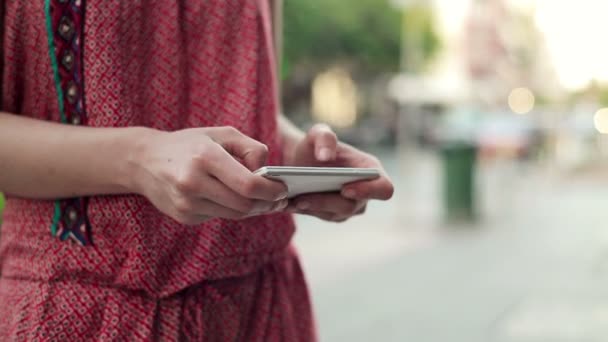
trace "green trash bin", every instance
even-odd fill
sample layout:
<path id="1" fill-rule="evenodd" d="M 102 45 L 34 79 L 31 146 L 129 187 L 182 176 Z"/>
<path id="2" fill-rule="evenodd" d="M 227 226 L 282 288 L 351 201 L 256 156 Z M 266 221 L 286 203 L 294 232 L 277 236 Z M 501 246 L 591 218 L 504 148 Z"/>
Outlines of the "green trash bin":
<path id="1" fill-rule="evenodd" d="M 477 150 L 476 146 L 470 143 L 460 142 L 445 142 L 441 148 L 442 159 L 443 163 L 443 202 L 445 218 L 448 223 L 462 223 L 471 222 L 476 219 L 475 196 L 475 175 L 477 154 Z"/>

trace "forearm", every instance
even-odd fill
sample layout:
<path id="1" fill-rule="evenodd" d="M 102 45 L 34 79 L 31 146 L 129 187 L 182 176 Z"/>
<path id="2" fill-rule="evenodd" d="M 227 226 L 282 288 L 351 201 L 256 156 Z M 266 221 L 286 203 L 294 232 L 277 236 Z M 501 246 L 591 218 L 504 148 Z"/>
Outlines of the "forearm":
<path id="1" fill-rule="evenodd" d="M 0 113 L 0 191 L 16 196 L 28 198 L 49 199 L 89 195 L 129 193 L 133 191 L 132 178 L 133 159 L 137 153 L 138 143 L 144 135 L 148 134 L 151 130 L 143 128 L 102 128 L 80 127 L 65 125 Z"/>
<path id="2" fill-rule="evenodd" d="M 291 121 L 282 114 L 279 114 L 279 129 L 280 133 L 283 143 L 283 155 L 286 166 L 292 164 L 293 154 L 294 156 L 294 151 L 298 143 L 305 137 L 305 133 L 291 122 Z"/>

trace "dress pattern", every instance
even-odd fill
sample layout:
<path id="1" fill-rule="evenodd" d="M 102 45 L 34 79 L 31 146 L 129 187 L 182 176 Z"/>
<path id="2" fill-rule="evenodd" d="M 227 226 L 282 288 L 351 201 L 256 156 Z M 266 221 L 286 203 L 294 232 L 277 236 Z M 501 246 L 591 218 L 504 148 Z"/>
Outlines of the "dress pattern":
<path id="1" fill-rule="evenodd" d="M 294 248 L 290 244 L 295 228 L 292 216 L 284 213 L 256 217 L 238 221 L 215 219 L 194 227 L 182 225 L 159 212 L 146 198 L 136 195 L 90 196 L 85 216 L 90 223 L 92 243 L 61 243 L 62 226 L 57 227 L 57 238 L 48 233 L 57 210 L 53 201 L 29 200 L 8 195 L 0 239 L 0 341 L 314 341 L 316 337 L 306 283 Z M 277 130 L 277 86 L 268 0 L 156 0 L 52 1 L 13 0 L 4 2 L 5 14 L 2 79 L 2 110 L 38 119 L 73 124 L 74 118 L 91 127 L 143 126 L 165 131 L 197 127 L 232 126 L 269 147 L 269 166 L 282 164 L 281 142 Z M 74 25 L 62 26 L 61 12 L 73 5 L 79 5 L 83 15 L 79 21 L 69 12 Z M 59 32 L 78 41 L 81 50 L 73 49 L 75 41 L 58 36 Z M 49 17 L 53 43 L 49 45 Z M 71 80 L 78 89 L 70 93 Z"/>
<path id="2" fill-rule="evenodd" d="M 58 99 L 58 109 L 60 113 L 61 122 L 77 125 L 86 125 L 86 115 L 84 99 L 84 77 L 82 67 L 84 20 L 84 0 L 45 0 L 45 12 L 48 32 L 49 48 L 51 63 L 53 70 Z M 55 204 L 55 211 L 51 228 L 51 233 L 62 241 L 71 240 L 83 246 L 91 244 L 91 226 L 87 216 L 88 197 L 59 200 Z"/>

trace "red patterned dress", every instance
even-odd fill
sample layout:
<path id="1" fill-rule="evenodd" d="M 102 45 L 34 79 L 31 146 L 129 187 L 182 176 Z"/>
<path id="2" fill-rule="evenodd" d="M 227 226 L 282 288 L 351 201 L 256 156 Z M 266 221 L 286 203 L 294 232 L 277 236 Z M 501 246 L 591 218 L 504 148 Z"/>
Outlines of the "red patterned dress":
<path id="1" fill-rule="evenodd" d="M 182 226 L 158 211 L 143 196 L 99 196 L 54 201 L 37 201 L 8 197 L 0 239 L 0 341 L 75 341 L 98 340 L 127 341 L 314 341 L 315 335 L 308 293 L 298 259 L 290 244 L 294 229 L 291 215 L 280 214 L 235 221 L 216 219 L 195 227 Z M 268 0 L 9 0 L 4 3 L 2 90 L 2 110 L 43 120 L 99 127 L 146 126 L 168 131 L 194 127 L 229 125 L 270 146 L 270 164 L 282 163 L 277 131 L 277 94 Z"/>

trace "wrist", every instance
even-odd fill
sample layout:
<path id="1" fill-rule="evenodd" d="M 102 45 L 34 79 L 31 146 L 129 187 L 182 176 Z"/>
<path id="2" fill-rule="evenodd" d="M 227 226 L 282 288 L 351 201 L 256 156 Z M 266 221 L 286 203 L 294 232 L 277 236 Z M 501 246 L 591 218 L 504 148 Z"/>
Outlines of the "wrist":
<path id="1" fill-rule="evenodd" d="M 133 127 L 128 129 L 125 146 L 126 148 L 125 159 L 122 164 L 121 171 L 123 186 L 127 189 L 129 193 L 144 195 L 145 186 L 144 184 L 149 177 L 147 169 L 149 152 L 153 147 L 154 143 L 163 132 L 154 129 L 143 127 Z"/>
<path id="2" fill-rule="evenodd" d="M 295 158 L 295 152 L 299 143 L 305 138 L 306 134 L 301 130 L 291 123 L 288 119 L 281 115 L 279 119 L 280 136 L 282 140 L 281 145 L 282 146 L 283 162 L 286 165 L 293 165 Z"/>

